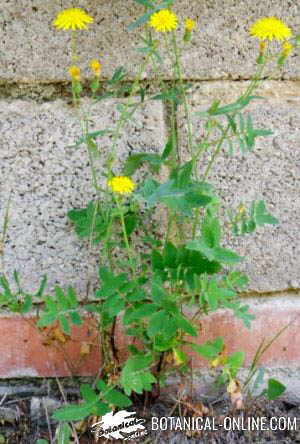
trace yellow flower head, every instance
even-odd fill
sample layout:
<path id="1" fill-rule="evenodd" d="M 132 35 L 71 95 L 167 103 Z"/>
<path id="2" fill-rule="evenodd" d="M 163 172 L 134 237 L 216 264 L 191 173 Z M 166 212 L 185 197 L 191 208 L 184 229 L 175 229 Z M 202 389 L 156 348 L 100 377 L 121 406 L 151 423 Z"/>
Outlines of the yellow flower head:
<path id="1" fill-rule="evenodd" d="M 56 19 L 54 20 L 53 25 L 58 29 L 67 30 L 71 28 L 72 30 L 81 29 L 87 29 L 87 24 L 92 23 L 94 19 L 87 14 L 86 15 L 85 11 L 80 8 L 71 8 L 62 11 L 58 14 Z"/>
<path id="2" fill-rule="evenodd" d="M 192 19 L 187 18 L 185 21 L 185 29 L 190 32 L 195 28 L 196 24 L 196 22 Z"/>
<path id="3" fill-rule="evenodd" d="M 128 177 L 124 176 L 116 176 L 111 179 L 108 180 L 107 184 L 111 189 L 114 193 L 125 194 L 131 194 L 134 190 L 136 186 L 134 182 Z"/>
<path id="4" fill-rule="evenodd" d="M 149 25 L 154 28 L 157 32 L 167 32 L 172 31 L 176 29 L 178 24 L 178 20 L 176 14 L 175 14 L 167 9 L 163 9 L 151 15 L 150 22 L 149 20 Z"/>
<path id="5" fill-rule="evenodd" d="M 101 72 L 101 65 L 98 60 L 94 59 L 92 61 L 91 59 L 90 66 L 91 70 L 92 70 L 96 77 L 99 77 Z"/>
<path id="6" fill-rule="evenodd" d="M 80 68 L 75 65 L 72 65 L 69 69 L 68 71 L 72 79 L 73 80 L 80 81 Z"/>
<path id="7" fill-rule="evenodd" d="M 250 34 L 255 37 L 261 40 L 268 40 L 272 41 L 274 39 L 280 41 L 287 39 L 291 37 L 292 33 L 291 29 L 281 20 L 274 17 L 266 17 L 258 20 L 250 27 Z"/>
<path id="8" fill-rule="evenodd" d="M 282 44 L 282 54 L 285 58 L 289 56 L 289 55 L 293 49 L 293 45 L 290 42 L 286 41 Z"/>

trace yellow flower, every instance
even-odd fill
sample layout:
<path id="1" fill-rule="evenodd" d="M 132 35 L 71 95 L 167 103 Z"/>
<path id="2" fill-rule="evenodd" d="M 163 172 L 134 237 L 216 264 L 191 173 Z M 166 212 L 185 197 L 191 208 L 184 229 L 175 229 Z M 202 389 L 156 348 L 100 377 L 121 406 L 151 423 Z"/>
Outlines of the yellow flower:
<path id="1" fill-rule="evenodd" d="M 157 32 L 168 32 L 176 29 L 177 28 L 178 20 L 176 15 L 172 12 L 167 9 L 163 9 L 151 15 L 150 22 L 149 20 L 149 25 L 154 28 Z"/>
<path id="2" fill-rule="evenodd" d="M 80 81 L 80 68 L 75 65 L 72 65 L 69 69 L 68 71 L 72 79 L 73 80 Z"/>
<path id="3" fill-rule="evenodd" d="M 240 214 L 244 214 L 246 211 L 246 209 L 244 205 L 242 204 L 241 203 L 238 207 L 238 213 Z"/>
<path id="4" fill-rule="evenodd" d="M 190 32 L 195 28 L 196 24 L 197 23 L 193 20 L 188 18 L 185 21 L 185 29 Z"/>
<path id="5" fill-rule="evenodd" d="M 99 77 L 101 72 L 101 65 L 98 60 L 94 59 L 92 61 L 91 59 L 90 66 L 91 70 L 92 70 L 96 77 Z"/>
<path id="6" fill-rule="evenodd" d="M 261 40 L 268 40 L 272 41 L 274 39 L 280 41 L 284 40 L 291 37 L 292 33 L 291 29 L 282 21 L 274 17 L 266 17 L 258 20 L 250 27 L 250 34 L 255 37 Z"/>
<path id="7" fill-rule="evenodd" d="M 114 193 L 125 194 L 131 194 L 134 190 L 136 186 L 134 182 L 128 177 L 124 176 L 116 176 L 111 179 L 108 180 L 107 184 L 111 189 Z"/>
<path id="8" fill-rule="evenodd" d="M 290 42 L 286 41 L 285 41 L 282 46 L 282 53 L 283 57 L 287 58 L 293 49 L 293 45 Z"/>
<path id="9" fill-rule="evenodd" d="M 80 8 L 69 8 L 71 9 L 66 9 L 60 12 L 57 16 L 53 23 L 54 26 L 59 29 L 67 30 L 71 28 L 72 30 L 81 29 L 87 29 L 87 24 L 92 23 L 94 19 L 87 14 L 86 15 L 85 11 Z"/>

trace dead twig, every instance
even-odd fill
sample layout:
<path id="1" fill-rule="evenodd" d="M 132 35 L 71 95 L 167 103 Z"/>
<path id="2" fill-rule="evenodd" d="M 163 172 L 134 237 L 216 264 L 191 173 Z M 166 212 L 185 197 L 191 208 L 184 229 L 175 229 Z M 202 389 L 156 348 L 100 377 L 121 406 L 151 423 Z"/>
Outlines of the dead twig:
<path id="1" fill-rule="evenodd" d="M 50 442 L 52 444 L 54 444 L 52 432 L 49 416 L 46 404 L 45 405 L 44 399 L 42 400 L 44 411 L 45 409 L 45 413 L 47 424 L 48 430 Z"/>
<path id="2" fill-rule="evenodd" d="M 0 406 L 3 404 L 7 396 L 7 391 L 3 396 L 0 402 Z"/>
<path id="3" fill-rule="evenodd" d="M 57 376 L 55 378 L 61 394 L 65 404 L 67 404 L 67 400 L 63 389 L 62 385 Z M 72 422 L 71 421 L 71 426 L 73 433 L 76 444 L 80 444 L 80 442 L 77 433 L 76 429 Z"/>

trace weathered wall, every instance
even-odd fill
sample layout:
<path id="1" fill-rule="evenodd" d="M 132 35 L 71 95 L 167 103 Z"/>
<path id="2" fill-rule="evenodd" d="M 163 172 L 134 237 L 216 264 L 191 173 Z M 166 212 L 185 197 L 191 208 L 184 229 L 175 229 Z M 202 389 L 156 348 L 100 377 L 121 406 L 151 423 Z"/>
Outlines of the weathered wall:
<path id="1" fill-rule="evenodd" d="M 80 64 L 85 74 L 90 58 L 100 57 L 103 65 L 103 77 L 109 77 L 117 66 L 124 65 L 133 79 L 139 59 L 135 50 L 138 42 L 137 33 L 129 33 L 126 26 L 143 10 L 130 0 L 42 1 L 32 0 L 0 1 L 1 10 L 0 23 L 1 34 L 0 45 L 0 129 L 0 222 L 2 223 L 9 193 L 12 189 L 11 212 L 5 259 L 6 271 L 11 272 L 15 268 L 20 269 L 26 289 L 35 289 L 41 274 L 48 272 L 49 284 L 74 285 L 80 292 L 84 291 L 87 280 L 95 276 L 95 255 L 87 253 L 66 220 L 66 210 L 85 203 L 93 194 L 84 149 L 73 150 L 68 147 L 80 134 L 74 112 L 67 97 L 70 33 L 54 30 L 51 24 L 58 11 L 71 6 L 80 6 L 96 19 L 90 30 L 79 32 Z M 223 156 L 218 162 L 213 181 L 229 203 L 247 202 L 260 197 L 265 199 L 270 209 L 280 220 L 280 226 L 260 229 L 255 235 L 232 241 L 232 245 L 248 258 L 244 265 L 251 278 L 249 290 L 259 303 L 259 297 L 266 294 L 270 295 L 270 317 L 281 315 L 272 309 L 272 296 L 279 298 L 283 307 L 292 301 L 296 315 L 300 313 L 300 242 L 299 238 L 300 216 L 299 185 L 300 147 L 300 70 L 299 55 L 293 54 L 281 73 L 276 71 L 260 92 L 268 100 L 256 102 L 252 107 L 254 120 L 275 132 L 273 136 L 259 140 L 255 151 L 244 157 L 237 153 L 234 157 Z M 297 34 L 300 30 L 300 6 L 298 2 L 286 0 L 247 1 L 227 0 L 183 0 L 177 2 L 176 10 L 182 19 L 188 16 L 198 19 L 198 27 L 193 40 L 184 53 L 184 78 L 193 84 L 191 103 L 194 110 L 203 109 L 218 96 L 227 104 L 242 91 L 254 70 L 254 63 L 257 53 L 257 42 L 248 36 L 249 25 L 258 17 L 275 15 L 285 20 Z M 168 130 L 167 111 L 161 103 L 147 103 L 138 114 L 136 120 L 128 126 L 119 146 L 120 160 L 131 150 L 162 150 Z M 95 107 L 93 114 L 96 129 L 112 126 L 116 119 L 115 101 L 108 100 Z M 183 151 L 185 146 L 185 129 L 181 112 L 178 112 L 178 122 Z M 13 369 L 6 369 L 5 359 L 0 367 L 2 375 L 14 376 Z M 110 139 L 103 139 L 103 151 L 108 149 Z M 151 80 L 153 73 L 147 70 L 146 78 Z M 165 69 L 165 78 L 169 78 L 169 71 Z M 195 129 L 201 129 L 198 123 L 194 122 Z"/>

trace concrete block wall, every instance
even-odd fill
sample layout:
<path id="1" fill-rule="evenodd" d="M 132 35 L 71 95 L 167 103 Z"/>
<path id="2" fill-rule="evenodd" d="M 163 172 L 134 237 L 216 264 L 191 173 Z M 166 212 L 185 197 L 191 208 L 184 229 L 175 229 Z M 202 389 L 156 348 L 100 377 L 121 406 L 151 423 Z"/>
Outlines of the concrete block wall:
<path id="1" fill-rule="evenodd" d="M 127 27 L 143 10 L 130 0 L 87 0 L 83 1 L 37 0 L 0 1 L 0 130 L 0 223 L 2 223 L 9 193 L 12 189 L 10 225 L 5 250 L 5 272 L 19 269 L 28 292 L 35 289 L 42 274 L 47 272 L 50 287 L 58 283 L 63 286 L 72 285 L 81 293 L 85 291 L 87 280 L 95 278 L 95 254 L 88 253 L 67 222 L 66 213 L 70 208 L 81 206 L 93 196 L 85 151 L 68 148 L 80 133 L 70 101 L 67 68 L 70 63 L 70 33 L 54 30 L 51 23 L 59 10 L 75 6 L 83 7 L 95 20 L 89 31 L 79 32 L 80 66 L 86 76 L 89 59 L 100 57 L 103 67 L 103 78 L 110 77 L 116 66 L 125 65 L 132 80 L 141 59 L 136 50 L 138 39 L 137 32 L 128 32 Z M 250 277 L 249 291 L 244 295 L 259 316 L 253 327 L 255 339 L 246 349 L 252 357 L 255 345 L 264 337 L 272 336 L 286 323 L 294 321 L 279 343 L 265 358 L 265 364 L 272 367 L 300 368 L 299 356 L 296 352 L 294 339 L 300 332 L 300 213 L 299 186 L 300 144 L 300 64 L 295 52 L 281 72 L 275 70 L 271 81 L 266 82 L 259 93 L 267 98 L 252 105 L 253 119 L 274 132 L 273 136 L 259 140 L 254 152 L 243 157 L 238 153 L 231 158 L 224 154 L 219 160 L 212 180 L 228 204 L 246 203 L 260 197 L 265 199 L 269 208 L 280 220 L 280 226 L 260 229 L 255 235 L 227 241 L 248 259 L 243 266 Z M 191 104 L 194 110 L 205 109 L 217 96 L 225 104 L 233 100 L 247 85 L 253 71 L 258 43 L 248 35 L 248 27 L 258 17 L 275 15 L 286 21 L 296 34 L 300 29 L 300 4 L 289 0 L 245 0 L 182 0 L 174 7 L 180 18 L 191 17 L 199 22 L 193 40 L 184 53 L 184 79 L 192 84 Z M 5 314 L 0 319 L 0 332 L 14 332 L 6 343 L 0 344 L 0 377 L 66 375 L 68 370 L 57 364 L 61 359 L 56 356 L 42 367 L 34 357 L 42 346 L 42 338 L 23 342 L 33 334 L 21 319 Z M 119 146 L 120 161 L 132 150 L 154 152 L 163 148 L 168 132 L 168 111 L 158 102 L 151 102 L 138 112 L 136 120 L 128 125 Z M 209 339 L 218 334 L 225 334 L 233 351 L 239 348 L 241 323 L 222 312 L 215 323 L 210 317 L 203 324 L 205 338 Z M 115 100 L 108 100 L 93 108 L 94 129 L 102 129 L 116 122 Z M 183 153 L 185 149 L 185 123 L 180 109 L 177 122 Z M 79 374 L 90 374 L 94 367 L 89 361 L 86 368 L 78 369 Z M 152 81 L 153 73 L 149 69 L 145 74 L 145 80 Z M 103 140 L 103 152 L 109 148 L 109 138 Z M 201 132 L 201 125 L 194 120 L 195 131 Z M 166 65 L 163 76 L 168 80 L 170 73 Z M 86 330 L 76 333 L 85 341 Z M 88 99 L 83 99 L 84 106 L 88 106 Z"/>

